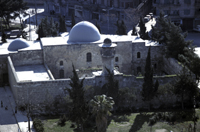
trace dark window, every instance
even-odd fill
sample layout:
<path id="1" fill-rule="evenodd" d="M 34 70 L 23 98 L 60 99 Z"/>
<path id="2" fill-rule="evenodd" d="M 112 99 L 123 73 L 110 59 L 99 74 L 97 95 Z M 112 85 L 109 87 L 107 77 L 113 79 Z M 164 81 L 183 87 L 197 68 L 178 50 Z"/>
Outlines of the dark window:
<path id="1" fill-rule="evenodd" d="M 137 58 L 140 58 L 140 52 L 137 52 Z"/>
<path id="2" fill-rule="evenodd" d="M 118 62 L 119 61 L 118 57 L 115 57 L 115 62 Z"/>
<path id="3" fill-rule="evenodd" d="M 154 69 L 157 69 L 157 64 L 154 64 Z"/>
<path id="4" fill-rule="evenodd" d="M 189 15 L 190 14 L 190 10 L 189 9 L 185 9 L 187 10 L 184 10 L 184 15 Z"/>
<path id="5" fill-rule="evenodd" d="M 64 78 L 64 70 L 62 68 L 59 72 L 60 74 L 60 78 Z"/>
<path id="6" fill-rule="evenodd" d="M 185 5 L 186 4 L 190 4 L 191 2 L 191 0 L 184 0 Z"/>
<path id="7" fill-rule="evenodd" d="M 91 62 L 92 61 L 92 57 L 91 53 L 87 53 L 86 56 L 86 60 L 87 62 Z"/>
<path id="8" fill-rule="evenodd" d="M 60 61 L 60 66 L 63 66 L 63 61 Z"/>
<path id="9" fill-rule="evenodd" d="M 137 74 L 141 74 L 141 67 L 137 67 Z"/>

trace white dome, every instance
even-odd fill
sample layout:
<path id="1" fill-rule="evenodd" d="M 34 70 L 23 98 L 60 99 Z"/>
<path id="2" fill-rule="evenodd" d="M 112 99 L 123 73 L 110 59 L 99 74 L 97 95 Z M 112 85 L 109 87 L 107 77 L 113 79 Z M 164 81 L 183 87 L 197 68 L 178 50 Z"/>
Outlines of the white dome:
<path id="1" fill-rule="evenodd" d="M 18 38 L 14 40 L 9 44 L 8 49 L 10 51 L 19 51 L 17 50 L 22 49 L 30 46 L 25 39 L 19 38 Z"/>
<path id="2" fill-rule="evenodd" d="M 91 23 L 86 21 L 82 21 L 82 22 L 77 23 L 71 30 L 69 34 L 69 38 L 68 42 L 92 42 L 100 40 L 101 36 L 99 32 L 99 31 L 95 25 Z"/>

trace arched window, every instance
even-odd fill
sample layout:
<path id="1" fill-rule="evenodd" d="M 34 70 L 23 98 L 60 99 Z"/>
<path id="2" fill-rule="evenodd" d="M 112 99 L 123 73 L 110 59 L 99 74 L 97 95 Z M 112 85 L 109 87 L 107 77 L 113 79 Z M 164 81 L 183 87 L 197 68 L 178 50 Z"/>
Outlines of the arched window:
<path id="1" fill-rule="evenodd" d="M 91 62 L 92 60 L 92 54 L 90 52 L 86 54 L 86 60 L 87 62 Z"/>
<path id="2" fill-rule="evenodd" d="M 142 57 L 140 56 L 140 52 L 137 52 L 137 58 L 138 58 Z"/>
<path id="3" fill-rule="evenodd" d="M 137 67 L 137 74 L 141 74 L 141 67 Z"/>
<path id="4" fill-rule="evenodd" d="M 60 78 L 64 78 L 64 70 L 62 68 L 59 72 L 60 76 Z"/>
<path id="5" fill-rule="evenodd" d="M 60 61 L 60 66 L 63 66 L 63 61 Z"/>
<path id="6" fill-rule="evenodd" d="M 118 57 L 115 57 L 115 62 L 118 62 L 119 61 Z"/>

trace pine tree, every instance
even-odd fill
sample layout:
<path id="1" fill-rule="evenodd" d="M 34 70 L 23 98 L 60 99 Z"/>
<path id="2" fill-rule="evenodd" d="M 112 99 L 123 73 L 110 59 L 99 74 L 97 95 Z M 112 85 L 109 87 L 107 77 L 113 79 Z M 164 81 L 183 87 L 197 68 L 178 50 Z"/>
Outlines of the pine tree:
<path id="1" fill-rule="evenodd" d="M 83 79 L 80 81 L 76 71 L 74 67 L 74 64 L 73 67 L 73 77 L 69 78 L 71 79 L 71 81 L 69 85 L 71 86 L 71 88 L 67 88 L 67 90 L 69 94 L 71 99 L 72 99 L 73 103 L 72 109 L 70 113 L 70 120 L 76 122 L 76 123 L 78 126 L 79 129 L 80 127 L 83 131 L 83 124 L 86 119 L 87 119 L 88 115 L 88 106 L 85 100 L 84 93 L 85 95 L 85 89 L 84 91 L 83 85 L 84 79 Z"/>
<path id="2" fill-rule="evenodd" d="M 151 52 L 150 54 L 151 47 L 149 47 L 148 54 L 146 60 L 145 70 L 144 79 L 143 87 L 142 92 L 142 96 L 144 101 L 150 101 L 155 96 L 159 86 L 158 79 L 154 85 L 153 82 L 153 69 L 151 63 Z"/>
<path id="3" fill-rule="evenodd" d="M 175 24 L 171 22 L 169 18 L 164 17 L 164 14 L 161 12 L 159 17 L 158 17 L 156 25 L 153 27 L 152 28 L 152 32 L 151 39 L 158 42 L 166 47 L 165 54 L 168 57 L 172 57 L 178 60 L 179 60 L 179 55 L 184 55 L 185 57 L 186 53 L 185 50 L 187 50 L 192 47 L 191 46 L 192 42 L 190 41 L 186 41 L 185 39 L 187 35 L 187 33 L 183 33 L 180 27 L 175 25 Z"/>
<path id="4" fill-rule="evenodd" d="M 194 96 L 198 96 L 199 92 L 197 83 L 196 82 L 186 68 L 184 67 L 180 74 L 177 74 L 178 78 L 176 81 L 176 83 L 174 85 L 174 92 L 175 94 L 180 96 L 181 100 L 182 109 L 184 109 L 184 102 L 186 98 L 193 99 Z M 190 102 L 193 103 L 193 102 L 194 101 Z"/>

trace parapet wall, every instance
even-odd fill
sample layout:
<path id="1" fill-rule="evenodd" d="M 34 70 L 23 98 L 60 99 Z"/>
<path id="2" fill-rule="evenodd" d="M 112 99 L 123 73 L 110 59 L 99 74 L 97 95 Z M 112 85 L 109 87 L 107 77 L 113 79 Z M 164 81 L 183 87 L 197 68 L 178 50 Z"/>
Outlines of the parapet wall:
<path id="1" fill-rule="evenodd" d="M 59 79 L 57 80 L 43 81 L 39 81 L 31 82 L 33 81 L 25 82 L 18 82 L 11 88 L 16 92 L 13 92 L 17 98 L 18 105 L 22 105 L 28 101 L 29 101 L 33 104 L 39 104 L 46 103 L 50 104 L 54 101 L 55 97 L 59 95 L 63 96 L 67 94 L 66 90 L 64 89 L 67 87 L 69 88 L 70 79 Z M 119 88 L 132 87 L 136 89 L 138 90 L 136 91 L 141 91 L 143 82 L 143 78 L 137 78 L 134 76 L 128 76 L 118 75 L 114 77 L 119 81 Z M 84 86 L 97 86 L 102 87 L 106 82 L 106 77 L 104 76 L 98 76 L 94 77 L 91 77 L 85 78 L 84 82 Z M 157 77 L 158 80 L 160 84 L 161 85 L 174 80 L 174 77 Z"/>
<path id="2" fill-rule="evenodd" d="M 31 50 L 26 51 L 19 51 L 16 53 L 10 53 L 10 56 L 12 60 L 14 65 L 16 66 L 29 65 L 35 64 L 33 65 L 39 64 L 43 64 L 43 54 L 41 50 Z"/>

